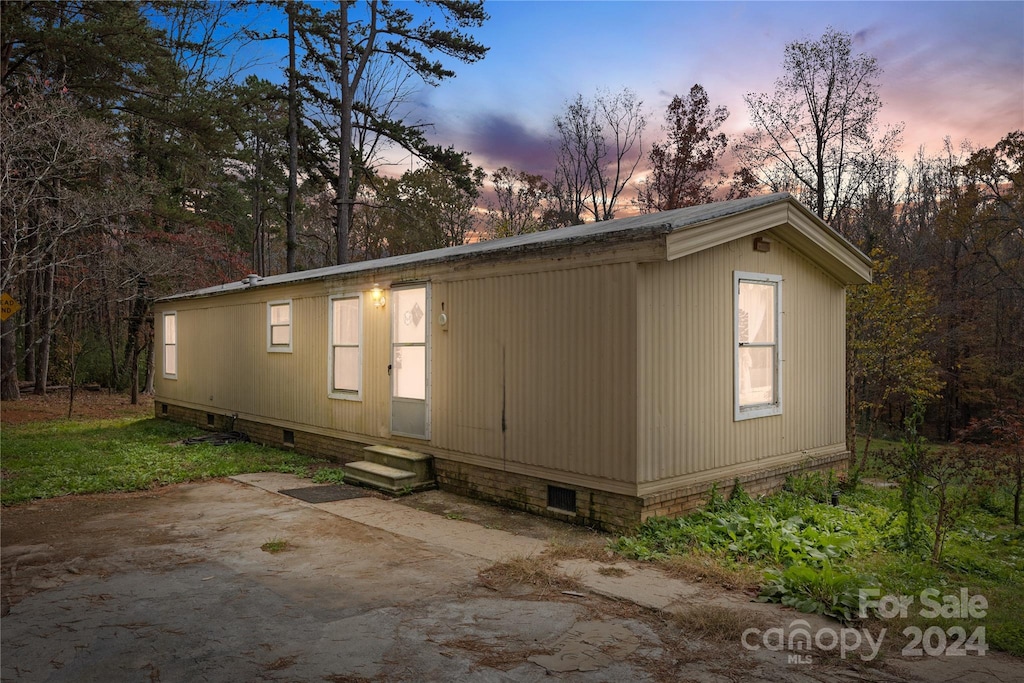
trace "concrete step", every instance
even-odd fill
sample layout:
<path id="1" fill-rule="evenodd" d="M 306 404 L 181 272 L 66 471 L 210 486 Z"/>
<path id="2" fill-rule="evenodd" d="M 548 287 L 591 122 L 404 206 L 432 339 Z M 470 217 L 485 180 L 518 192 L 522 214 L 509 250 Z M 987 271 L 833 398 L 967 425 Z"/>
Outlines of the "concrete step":
<path id="1" fill-rule="evenodd" d="M 390 467 L 415 473 L 418 481 L 434 481 L 433 462 L 433 456 L 397 447 L 382 445 L 374 445 L 364 448 L 364 460 L 377 463 Z"/>
<path id="2" fill-rule="evenodd" d="M 402 493 L 434 487 L 434 481 L 419 481 L 415 473 L 374 462 L 364 461 L 357 461 L 343 465 L 346 483 L 355 483 L 392 493 Z"/>

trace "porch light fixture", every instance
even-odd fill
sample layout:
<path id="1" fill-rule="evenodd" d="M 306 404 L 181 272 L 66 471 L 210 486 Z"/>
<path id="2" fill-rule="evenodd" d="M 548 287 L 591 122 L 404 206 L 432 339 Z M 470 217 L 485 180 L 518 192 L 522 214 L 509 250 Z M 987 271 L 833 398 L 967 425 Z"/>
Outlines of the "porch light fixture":
<path id="1" fill-rule="evenodd" d="M 386 304 L 386 299 L 383 293 L 383 291 L 379 286 L 375 286 L 371 291 L 371 297 L 376 308 L 383 308 Z"/>

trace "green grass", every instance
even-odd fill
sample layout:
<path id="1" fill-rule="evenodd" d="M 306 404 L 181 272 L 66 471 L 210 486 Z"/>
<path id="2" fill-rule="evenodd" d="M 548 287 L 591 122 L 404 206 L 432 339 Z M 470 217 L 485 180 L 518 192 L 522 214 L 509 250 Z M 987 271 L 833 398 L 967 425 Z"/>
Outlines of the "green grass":
<path id="1" fill-rule="evenodd" d="M 885 476 L 885 468 L 878 456 L 880 452 L 885 451 L 899 450 L 902 446 L 900 440 L 892 440 L 875 437 L 871 440 L 868 455 L 862 475 L 873 478 Z M 862 435 L 856 438 L 856 462 L 860 462 L 864 452 L 865 439 Z"/>
<path id="2" fill-rule="evenodd" d="M 204 444 L 184 446 L 176 442 L 204 433 L 194 428 L 165 420 L 135 417 L 107 420 L 62 420 L 3 427 L 0 439 L 2 451 L 2 486 L 0 500 L 5 505 L 72 494 L 136 491 L 174 483 L 262 471 L 283 471 L 305 475 L 313 459 L 290 452 L 248 443 L 215 446 Z"/>

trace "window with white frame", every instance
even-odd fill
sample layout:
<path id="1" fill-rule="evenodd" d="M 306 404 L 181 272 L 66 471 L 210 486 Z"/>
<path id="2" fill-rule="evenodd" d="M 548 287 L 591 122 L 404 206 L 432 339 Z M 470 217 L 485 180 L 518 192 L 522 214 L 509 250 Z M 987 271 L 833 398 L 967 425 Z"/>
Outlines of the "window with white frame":
<path id="1" fill-rule="evenodd" d="M 292 352 L 292 300 L 270 301 L 267 305 L 267 318 L 268 352 Z"/>
<path id="2" fill-rule="evenodd" d="M 331 297 L 329 314 L 330 320 L 329 395 L 336 398 L 359 399 L 361 391 L 362 365 L 361 349 L 362 333 L 362 301 L 359 295 Z"/>
<path id="3" fill-rule="evenodd" d="M 165 312 L 163 315 L 163 374 L 165 378 L 173 379 L 177 379 L 177 345 L 176 312 Z"/>
<path id="4" fill-rule="evenodd" d="M 755 273 L 734 272 L 735 321 L 735 420 L 781 414 L 780 359 L 780 342 L 781 276 Z"/>

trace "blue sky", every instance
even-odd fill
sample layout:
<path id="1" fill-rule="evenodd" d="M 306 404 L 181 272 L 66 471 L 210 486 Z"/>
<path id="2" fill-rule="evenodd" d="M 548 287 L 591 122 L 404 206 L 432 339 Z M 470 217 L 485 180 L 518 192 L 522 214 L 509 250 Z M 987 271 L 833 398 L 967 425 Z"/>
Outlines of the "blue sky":
<path id="1" fill-rule="evenodd" d="M 779 71 L 785 44 L 795 40 L 819 38 L 830 25 L 855 36 L 855 48 L 876 57 L 882 69 L 883 122 L 905 122 L 903 156 L 910 157 L 923 144 L 929 153 L 939 153 L 945 136 L 983 146 L 994 144 L 1009 131 L 1024 127 L 1024 2 L 600 2 L 589 0 L 558 2 L 499 0 L 485 4 L 492 19 L 475 35 L 491 49 L 483 62 L 457 66 L 457 78 L 420 92 L 421 119 L 434 122 L 436 141 L 473 152 L 473 160 L 489 169 L 505 164 L 535 172 L 546 171 L 552 119 L 576 92 L 589 96 L 599 87 L 617 91 L 627 86 L 638 93 L 651 112 L 648 139 L 659 132 L 664 110 L 674 94 L 685 94 L 695 82 L 705 86 L 713 105 L 727 105 L 731 115 L 723 130 L 731 135 L 743 132 L 749 124 L 743 94 L 771 91 Z"/>
<path id="2" fill-rule="evenodd" d="M 451 64 L 458 75 L 436 87 L 424 86 L 416 93 L 410 119 L 434 124 L 430 136 L 435 143 L 472 152 L 472 161 L 490 171 L 503 165 L 536 173 L 550 174 L 552 119 L 577 92 L 590 97 L 600 87 L 616 92 L 628 86 L 645 102 L 650 122 L 645 143 L 659 136 L 665 108 L 674 94 L 684 95 L 695 82 L 704 86 L 713 105 L 725 105 L 731 114 L 723 129 L 730 136 L 741 134 L 749 125 L 744 93 L 770 92 L 779 73 L 785 44 L 795 40 L 818 39 L 830 25 L 855 36 L 855 49 L 875 56 L 883 70 L 881 123 L 905 123 L 903 157 L 909 159 L 922 145 L 929 154 L 938 154 L 947 135 L 957 144 L 966 138 L 977 146 L 990 146 L 1012 130 L 1024 128 L 1024 2 L 804 2 L 570 1 L 489 0 L 484 5 L 492 18 L 474 35 L 491 50 L 479 64 Z M 269 24 L 284 16 L 272 11 L 264 16 Z"/>

